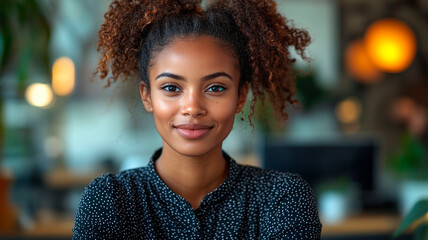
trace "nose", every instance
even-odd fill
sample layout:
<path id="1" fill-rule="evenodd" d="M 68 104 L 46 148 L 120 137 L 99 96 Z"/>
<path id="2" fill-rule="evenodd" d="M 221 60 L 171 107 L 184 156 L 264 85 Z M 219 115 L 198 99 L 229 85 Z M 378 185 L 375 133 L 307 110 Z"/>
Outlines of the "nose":
<path id="1" fill-rule="evenodd" d="M 207 112 L 202 98 L 198 92 L 199 91 L 190 90 L 182 99 L 182 103 L 181 114 L 187 116 L 194 117 L 198 117 L 206 115 Z"/>

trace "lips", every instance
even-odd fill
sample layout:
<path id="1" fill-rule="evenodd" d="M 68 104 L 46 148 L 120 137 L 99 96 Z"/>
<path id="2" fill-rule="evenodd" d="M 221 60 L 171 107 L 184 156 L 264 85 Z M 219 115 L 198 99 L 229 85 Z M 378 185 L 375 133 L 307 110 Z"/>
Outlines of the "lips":
<path id="1" fill-rule="evenodd" d="M 202 137 L 206 135 L 212 128 L 212 126 L 201 124 L 180 124 L 174 126 L 177 130 L 180 135 L 185 138 L 192 139 L 197 139 Z"/>

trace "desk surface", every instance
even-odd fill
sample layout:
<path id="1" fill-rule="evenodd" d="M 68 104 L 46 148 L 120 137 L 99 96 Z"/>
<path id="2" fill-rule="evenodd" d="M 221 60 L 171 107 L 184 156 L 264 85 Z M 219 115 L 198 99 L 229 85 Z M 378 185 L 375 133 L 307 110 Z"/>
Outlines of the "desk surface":
<path id="1" fill-rule="evenodd" d="M 401 222 L 402 218 L 398 215 L 386 214 L 372 214 L 364 213 L 354 216 L 350 216 L 344 220 L 339 223 L 335 224 L 323 224 L 322 233 L 323 236 L 346 235 L 375 234 L 392 234 L 398 227 Z"/>
<path id="2" fill-rule="evenodd" d="M 401 217 L 389 214 L 388 215 L 382 214 L 358 214 L 360 215 L 351 216 L 337 224 L 327 224 L 323 223 L 322 234 L 324 236 L 335 236 L 342 235 L 340 236 L 354 235 L 387 234 L 392 234 L 401 222 Z M 63 238 L 66 237 L 71 238 L 72 234 L 72 229 L 74 225 L 74 219 L 69 218 L 63 219 L 36 222 L 31 229 L 21 231 L 8 234 L 0 234 L 0 239 L 2 236 L 17 237 L 59 237 Z"/>

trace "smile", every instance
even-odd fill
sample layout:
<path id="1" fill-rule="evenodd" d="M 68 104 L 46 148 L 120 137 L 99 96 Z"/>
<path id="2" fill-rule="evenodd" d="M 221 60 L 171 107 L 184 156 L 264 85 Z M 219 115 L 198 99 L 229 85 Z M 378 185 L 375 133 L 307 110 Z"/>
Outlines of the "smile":
<path id="1" fill-rule="evenodd" d="M 185 138 L 190 139 L 197 139 L 202 137 L 206 135 L 212 128 L 212 126 L 205 125 L 199 124 L 179 124 L 181 125 L 176 125 L 175 127 L 180 135 Z"/>

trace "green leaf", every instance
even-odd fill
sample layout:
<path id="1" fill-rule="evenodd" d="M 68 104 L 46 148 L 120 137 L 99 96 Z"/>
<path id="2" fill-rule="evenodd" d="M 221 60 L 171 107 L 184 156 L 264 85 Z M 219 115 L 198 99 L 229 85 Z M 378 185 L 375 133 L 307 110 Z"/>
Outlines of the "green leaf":
<path id="1" fill-rule="evenodd" d="M 388 163 L 389 168 L 396 174 L 401 178 L 422 179 L 428 179 L 428 150 L 426 146 L 416 138 L 412 136 L 408 131 L 402 137 L 400 146 L 398 150 L 394 153 L 389 156 Z"/>
<path id="2" fill-rule="evenodd" d="M 428 224 L 424 223 L 417 227 L 414 233 L 413 238 L 415 240 L 428 240 Z"/>
<path id="3" fill-rule="evenodd" d="M 409 213 L 404 219 L 398 229 L 393 233 L 393 237 L 395 238 L 401 234 L 415 221 L 419 219 L 424 216 L 428 211 L 428 200 L 419 200 L 413 207 Z"/>
<path id="4" fill-rule="evenodd" d="M 0 71 L 6 66 L 7 62 L 7 61 L 10 57 L 13 43 L 13 30 L 8 26 L 9 22 L 3 17 L 1 17 L 0 22 L 0 34 L 1 42 L 0 59 Z"/>
<path id="5" fill-rule="evenodd" d="M 49 46 L 50 34 L 50 26 L 47 18 L 37 0 L 0 0 L 0 76 L 8 66 L 12 66 L 17 75 L 18 83 L 18 92 L 23 92 L 25 88 L 30 69 L 42 69 L 46 76 L 50 76 L 50 70 Z"/>
<path id="6" fill-rule="evenodd" d="M 30 63 L 32 55 L 32 49 L 30 45 L 26 45 L 22 51 L 21 55 L 19 59 L 17 71 L 18 81 L 18 89 L 20 92 L 24 92 L 26 86 L 25 82 L 26 82 L 29 70 Z"/>

